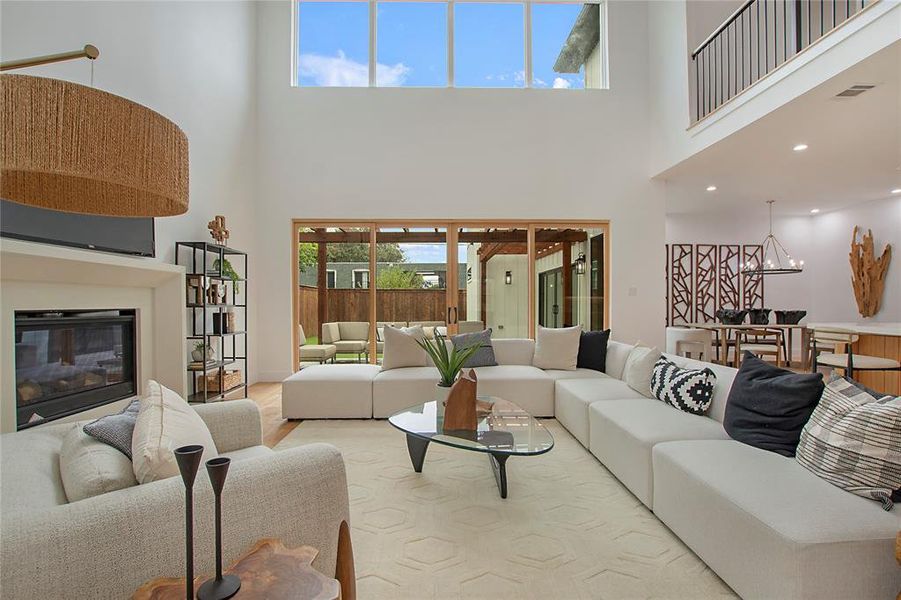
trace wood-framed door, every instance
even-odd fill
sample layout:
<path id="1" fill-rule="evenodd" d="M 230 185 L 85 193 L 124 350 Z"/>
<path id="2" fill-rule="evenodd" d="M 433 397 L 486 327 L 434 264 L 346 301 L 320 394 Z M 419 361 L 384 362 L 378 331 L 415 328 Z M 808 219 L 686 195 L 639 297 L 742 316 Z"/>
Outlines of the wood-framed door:
<path id="1" fill-rule="evenodd" d="M 517 220 L 489 219 L 473 220 L 395 219 L 367 220 L 291 219 L 292 289 L 292 364 L 296 371 L 299 367 L 299 330 L 297 325 L 301 322 L 300 273 L 300 243 L 305 239 L 316 239 L 309 232 L 319 232 L 328 240 L 349 240 L 368 243 L 369 290 L 365 293 L 368 299 L 369 335 L 368 355 L 371 364 L 377 361 L 378 275 L 377 251 L 380 230 L 391 229 L 404 231 L 430 229 L 444 232 L 441 243 L 446 243 L 446 310 L 444 316 L 449 335 L 457 333 L 461 313 L 459 283 L 461 279 L 459 256 L 460 246 L 478 239 L 486 242 L 517 244 L 516 252 L 525 253 L 527 269 L 525 274 L 527 329 L 528 337 L 534 338 L 537 327 L 538 306 L 536 290 L 538 275 L 536 267 L 539 251 L 548 251 L 548 240 L 566 230 L 583 230 L 590 233 L 591 265 L 599 268 L 587 272 L 596 274 L 604 292 L 602 297 L 591 296 L 589 311 L 593 314 L 600 309 L 603 313 L 602 324 L 609 328 L 610 223 L 606 221 L 552 220 Z M 327 243 L 320 243 L 317 249 L 317 281 L 321 281 L 320 291 L 325 290 L 317 299 L 317 319 L 319 327 L 328 317 L 328 275 Z M 565 264 L 573 265 L 572 243 L 563 243 L 560 249 Z M 479 289 L 481 300 L 480 306 L 484 313 L 486 289 L 483 284 Z M 576 269 L 562 270 L 571 286 Z M 410 235 L 411 240 L 433 239 L 435 235 Z M 564 324 L 571 322 L 573 311 L 571 307 L 564 317 Z M 390 238 L 402 239 L 403 235 L 395 230 Z M 511 234 L 524 231 L 525 247 L 521 247 L 522 233 Z M 599 319 L 592 317 L 590 326 L 594 327 Z M 598 248 L 603 248 L 603 256 L 597 258 Z M 484 320 L 468 314 L 468 320 Z M 573 306 L 567 300 L 563 306 Z"/>

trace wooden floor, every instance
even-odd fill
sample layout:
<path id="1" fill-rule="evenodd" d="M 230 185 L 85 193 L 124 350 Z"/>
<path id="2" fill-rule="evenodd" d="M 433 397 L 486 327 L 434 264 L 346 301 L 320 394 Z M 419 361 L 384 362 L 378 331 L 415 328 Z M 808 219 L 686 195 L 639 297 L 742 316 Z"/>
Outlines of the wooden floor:
<path id="1" fill-rule="evenodd" d="M 250 386 L 248 393 L 249 398 L 253 399 L 259 406 L 261 411 L 263 435 L 263 444 L 269 447 L 274 447 L 300 423 L 300 420 L 289 421 L 281 418 L 281 382 L 276 382 L 268 383 L 257 383 Z"/>

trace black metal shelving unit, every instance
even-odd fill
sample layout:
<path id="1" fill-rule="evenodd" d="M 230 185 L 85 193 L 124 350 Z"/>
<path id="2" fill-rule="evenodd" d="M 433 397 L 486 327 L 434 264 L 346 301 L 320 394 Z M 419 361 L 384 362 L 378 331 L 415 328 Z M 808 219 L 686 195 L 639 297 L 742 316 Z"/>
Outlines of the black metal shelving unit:
<path id="1" fill-rule="evenodd" d="M 227 398 L 247 397 L 248 356 L 247 307 L 248 258 L 245 252 L 217 244 L 205 242 L 176 242 L 175 253 L 176 264 L 186 267 L 186 308 L 188 323 L 187 342 L 199 341 L 208 344 L 217 339 L 218 355 L 214 362 L 197 365 L 188 364 L 187 370 L 191 378 L 188 402 L 201 403 L 220 401 Z M 237 365 L 242 372 L 241 383 L 224 390 L 224 381 L 227 367 Z M 227 312 L 241 311 L 243 327 L 236 331 L 227 331 Z M 224 302 L 212 302 L 208 291 L 212 283 L 225 284 L 226 292 Z M 218 377 L 219 391 L 208 391 L 206 381 L 210 373 Z M 227 259 L 239 277 L 235 279 L 223 272 L 223 267 Z M 200 282 L 201 293 L 191 294 L 193 282 Z M 219 322 L 218 332 L 214 332 L 213 322 L 217 318 Z M 236 396 L 241 390 L 244 396 Z"/>

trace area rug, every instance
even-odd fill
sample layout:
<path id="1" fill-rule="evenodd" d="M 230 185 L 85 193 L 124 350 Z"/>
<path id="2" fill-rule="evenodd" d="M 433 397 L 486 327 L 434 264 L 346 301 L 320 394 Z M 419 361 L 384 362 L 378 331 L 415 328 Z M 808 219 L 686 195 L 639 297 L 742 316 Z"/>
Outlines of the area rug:
<path id="1" fill-rule="evenodd" d="M 486 455 L 430 443 L 422 474 L 413 472 L 403 434 L 384 421 L 304 421 L 275 447 L 279 450 L 315 442 L 329 442 L 340 449 L 346 463 L 351 510 L 351 521 L 359 599 L 600 599 L 663 598 L 684 599 L 735 598 L 734 593 L 555 420 L 543 420 L 556 440 L 551 452 L 537 457 L 511 457 L 507 463 L 509 496 L 501 499 Z"/>

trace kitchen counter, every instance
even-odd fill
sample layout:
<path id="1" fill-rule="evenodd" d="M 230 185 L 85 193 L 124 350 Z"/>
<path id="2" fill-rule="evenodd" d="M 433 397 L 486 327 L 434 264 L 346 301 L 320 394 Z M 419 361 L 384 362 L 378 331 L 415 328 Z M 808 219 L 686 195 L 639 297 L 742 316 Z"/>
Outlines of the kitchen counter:
<path id="1" fill-rule="evenodd" d="M 818 327 L 830 327 L 846 329 L 862 335 L 871 335 L 901 337 L 901 323 L 879 323 L 875 322 L 869 323 L 839 322 L 818 322 L 806 324 L 808 328 L 814 329 Z"/>

